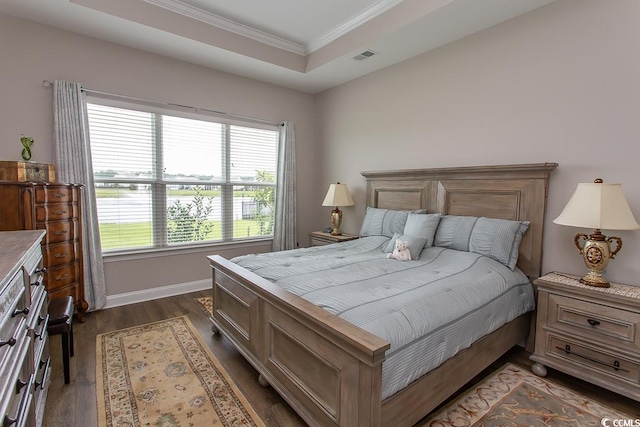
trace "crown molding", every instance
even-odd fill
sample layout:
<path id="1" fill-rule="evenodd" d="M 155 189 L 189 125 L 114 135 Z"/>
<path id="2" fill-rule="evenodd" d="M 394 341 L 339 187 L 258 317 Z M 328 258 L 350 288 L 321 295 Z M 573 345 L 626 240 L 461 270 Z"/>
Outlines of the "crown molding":
<path id="1" fill-rule="evenodd" d="M 380 0 L 364 10 L 323 35 L 311 41 L 306 47 L 306 54 L 311 53 L 323 47 L 336 40 L 372 19 L 383 14 L 403 1 L 404 0 Z"/>
<path id="2" fill-rule="evenodd" d="M 305 55 L 306 51 L 304 46 L 256 29 L 201 9 L 187 4 L 179 0 L 141 0 L 143 1 L 179 14 L 234 33 L 257 41 L 262 43 L 300 55 Z"/>
<path id="3" fill-rule="evenodd" d="M 242 24 L 188 4 L 180 0 L 142 0 L 142 1 L 179 14 L 260 42 L 264 44 L 288 51 L 300 55 L 307 55 L 321 48 L 338 39 L 368 21 L 384 13 L 404 0 L 380 0 L 356 15 L 319 37 L 313 40 L 306 46 L 301 45 Z"/>

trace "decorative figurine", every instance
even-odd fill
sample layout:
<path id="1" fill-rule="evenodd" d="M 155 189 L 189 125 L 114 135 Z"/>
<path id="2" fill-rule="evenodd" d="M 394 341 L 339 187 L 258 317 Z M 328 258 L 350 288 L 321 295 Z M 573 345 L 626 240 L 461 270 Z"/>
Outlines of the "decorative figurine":
<path id="1" fill-rule="evenodd" d="M 28 161 L 32 159 L 31 147 L 34 143 L 34 139 L 29 137 L 25 137 L 22 133 L 21 136 L 20 140 L 24 148 L 23 148 L 21 153 L 22 157 L 25 161 Z"/>

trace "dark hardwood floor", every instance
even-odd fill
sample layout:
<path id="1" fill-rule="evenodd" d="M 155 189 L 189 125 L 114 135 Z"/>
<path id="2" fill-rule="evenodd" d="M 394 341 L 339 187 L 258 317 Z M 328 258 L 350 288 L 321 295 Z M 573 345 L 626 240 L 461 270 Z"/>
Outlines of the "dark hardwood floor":
<path id="1" fill-rule="evenodd" d="M 75 356 L 71 358 L 71 383 L 64 385 L 61 356 L 60 336 L 51 336 L 50 347 L 52 363 L 52 379 L 48 395 L 44 424 L 48 427 L 71 426 L 88 427 L 97 425 L 96 377 L 96 338 L 98 334 L 183 315 L 187 315 L 212 351 L 234 380 L 268 427 L 282 427 L 305 426 L 302 421 L 273 389 L 260 387 L 257 381 L 258 374 L 248 362 L 221 335 L 212 335 L 207 315 L 195 299 L 199 297 L 211 295 L 211 291 L 203 291 L 88 313 L 85 323 L 74 322 Z M 549 378 L 580 393 L 640 419 L 640 403 L 550 369 Z M 527 353 L 517 347 L 495 363 L 469 384 L 479 381 L 487 374 L 497 369 L 507 361 L 523 367 L 530 367 Z"/>

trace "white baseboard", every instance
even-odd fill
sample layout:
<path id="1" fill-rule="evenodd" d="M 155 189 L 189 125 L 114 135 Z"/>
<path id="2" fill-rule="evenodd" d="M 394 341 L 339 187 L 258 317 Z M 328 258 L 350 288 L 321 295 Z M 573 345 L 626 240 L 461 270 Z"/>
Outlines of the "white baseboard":
<path id="1" fill-rule="evenodd" d="M 107 296 L 105 308 L 111 308 L 136 303 L 148 301 L 166 297 L 188 293 L 202 290 L 211 289 L 211 279 L 205 279 L 197 281 L 189 282 L 159 287 L 137 291 Z"/>

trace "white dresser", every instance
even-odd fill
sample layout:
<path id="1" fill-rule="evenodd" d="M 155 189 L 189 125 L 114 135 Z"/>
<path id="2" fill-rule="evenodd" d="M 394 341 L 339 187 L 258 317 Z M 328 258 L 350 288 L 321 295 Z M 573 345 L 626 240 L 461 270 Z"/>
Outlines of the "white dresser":
<path id="1" fill-rule="evenodd" d="M 47 325 L 47 294 L 43 282 L 41 242 L 45 234 L 45 230 L 0 232 L 0 415 L 3 427 L 41 426 L 50 376 L 50 362 L 48 348 Z"/>

